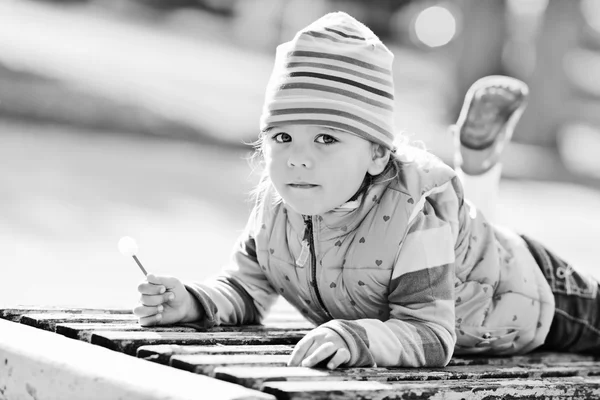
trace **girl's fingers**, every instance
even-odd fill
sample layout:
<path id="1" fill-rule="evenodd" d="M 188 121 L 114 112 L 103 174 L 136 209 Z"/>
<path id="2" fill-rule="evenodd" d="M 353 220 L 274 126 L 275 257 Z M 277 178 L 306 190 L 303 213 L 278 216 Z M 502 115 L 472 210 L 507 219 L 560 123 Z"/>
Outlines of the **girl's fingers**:
<path id="1" fill-rule="evenodd" d="M 342 364 L 350 361 L 350 354 L 348 350 L 344 348 L 342 348 L 337 350 L 337 351 L 331 359 L 327 364 L 327 368 L 332 370 L 338 367 L 338 366 Z"/>
<path id="2" fill-rule="evenodd" d="M 143 295 L 140 297 L 140 301 L 142 305 L 149 306 L 157 306 L 172 300 L 175 298 L 174 294 L 170 292 L 169 292 L 162 295 Z"/>
<path id="3" fill-rule="evenodd" d="M 312 367 L 316 365 L 320 362 L 331 356 L 337 349 L 335 347 L 330 341 L 319 346 L 316 350 L 312 352 L 302 361 L 301 366 L 304 367 Z"/>
<path id="4" fill-rule="evenodd" d="M 312 337 L 305 336 L 296 344 L 293 351 L 289 363 L 288 361 L 288 366 L 299 366 L 302 361 L 307 353 L 310 349 L 313 343 Z"/>
<path id="5" fill-rule="evenodd" d="M 174 277 L 168 276 L 157 276 L 153 274 L 148 274 L 146 277 L 147 282 L 154 285 L 160 286 L 164 286 L 167 290 L 171 289 L 180 284 L 181 284 L 179 279 Z"/>
<path id="6" fill-rule="evenodd" d="M 153 307 L 146 306 L 142 304 L 140 304 L 133 309 L 133 313 L 138 317 L 143 318 L 153 316 L 160 313 L 164 310 L 164 306 L 160 305 Z"/>
<path id="7" fill-rule="evenodd" d="M 150 283 L 146 281 L 142 281 L 138 286 L 138 292 L 144 295 L 156 295 L 165 293 L 167 289 L 165 285 L 161 284 L 156 284 Z"/>
<path id="8" fill-rule="evenodd" d="M 162 319 L 162 314 L 155 314 L 155 315 L 139 318 L 139 321 L 140 325 L 145 326 L 152 326 L 158 324 Z"/>

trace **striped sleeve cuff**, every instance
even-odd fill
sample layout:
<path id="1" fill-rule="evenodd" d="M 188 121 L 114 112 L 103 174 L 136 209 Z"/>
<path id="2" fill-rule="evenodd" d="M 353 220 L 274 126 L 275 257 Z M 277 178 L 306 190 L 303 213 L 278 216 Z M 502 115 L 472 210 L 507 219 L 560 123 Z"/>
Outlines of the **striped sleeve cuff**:
<path id="1" fill-rule="evenodd" d="M 252 298 L 236 279 L 225 276 L 221 276 L 216 279 L 203 283 L 198 283 L 186 284 L 187 289 L 201 305 L 205 312 L 205 316 L 198 326 L 204 328 L 208 328 L 221 325 L 234 325 L 253 324 L 260 323 L 261 315 L 258 311 Z"/>
<path id="2" fill-rule="evenodd" d="M 188 291 L 200 305 L 204 311 L 204 317 L 199 321 L 185 323 L 184 325 L 200 330 L 204 330 L 219 324 L 217 317 L 218 309 L 216 305 L 205 290 L 203 289 L 202 285 L 196 284 L 185 284 L 185 286 Z"/>

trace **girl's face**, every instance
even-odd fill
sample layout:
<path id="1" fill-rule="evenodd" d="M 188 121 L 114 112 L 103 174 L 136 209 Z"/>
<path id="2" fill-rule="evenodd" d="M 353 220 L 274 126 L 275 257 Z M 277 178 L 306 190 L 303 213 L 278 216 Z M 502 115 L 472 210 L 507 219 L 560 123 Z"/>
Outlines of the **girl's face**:
<path id="1" fill-rule="evenodd" d="M 357 192 L 367 173 L 375 176 L 382 171 L 374 155 L 374 147 L 370 142 L 359 137 L 339 130 L 320 126 L 304 125 L 287 125 L 273 128 L 264 134 L 264 151 L 267 171 L 275 188 L 285 203 L 297 212 L 306 215 L 315 215 L 327 212 L 345 203 Z"/>

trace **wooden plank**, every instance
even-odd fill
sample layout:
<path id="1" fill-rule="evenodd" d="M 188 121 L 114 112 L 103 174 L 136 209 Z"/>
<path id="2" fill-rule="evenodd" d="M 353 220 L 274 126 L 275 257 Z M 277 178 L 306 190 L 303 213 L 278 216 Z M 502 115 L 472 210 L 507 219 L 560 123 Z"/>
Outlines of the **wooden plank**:
<path id="1" fill-rule="evenodd" d="M 312 369 L 297 367 L 215 367 L 210 376 L 230 382 L 239 384 L 251 388 L 260 389 L 266 382 L 275 381 L 343 381 L 378 381 L 385 382 L 404 381 L 457 380 L 480 379 L 511 379 L 522 378 L 537 379 L 553 377 L 592 376 L 600 375 L 600 362 L 583 361 L 576 363 L 559 363 L 551 365 L 535 364 L 516 366 L 477 365 L 455 366 L 440 368 L 350 368 L 331 371 L 324 369 Z"/>
<path id="2" fill-rule="evenodd" d="M 176 326 L 152 327 L 143 327 L 137 323 L 123 322 L 121 323 L 58 323 L 55 327 L 55 332 L 74 339 L 90 342 L 94 332 L 101 331 L 105 331 L 152 332 L 196 332 L 195 328 Z"/>
<path id="3" fill-rule="evenodd" d="M 81 314 L 130 314 L 132 313 L 131 309 L 108 309 L 86 308 L 74 308 L 39 306 L 41 307 L 33 306 L 16 306 L 18 307 L 0 309 L 0 319 L 3 319 L 11 321 L 19 321 L 22 315 L 34 313 L 38 314 L 43 313 L 58 313 Z"/>
<path id="4" fill-rule="evenodd" d="M 255 345 L 251 346 L 245 345 L 211 345 L 207 346 L 189 345 L 185 346 L 166 344 L 164 345 L 148 345 L 139 347 L 137 351 L 137 357 L 167 365 L 169 364 L 170 358 L 174 355 L 211 354 L 262 354 L 266 355 L 273 354 L 283 354 L 290 355 L 294 346 L 282 345 Z"/>
<path id="5" fill-rule="evenodd" d="M 119 309 L 110 309 L 106 310 L 98 309 L 86 309 L 44 308 L 26 307 L 28 308 L 0 309 L 0 318 L 18 322 L 22 316 L 26 316 L 24 323 L 42 329 L 52 329 L 53 325 L 52 322 L 47 323 L 45 322 L 55 320 L 58 322 L 85 322 L 104 321 L 109 322 L 132 321 L 137 321 L 137 317 L 132 314 L 131 310 Z M 314 328 L 313 324 L 303 318 L 298 319 L 293 314 L 287 313 L 282 313 L 280 317 L 268 318 L 263 325 L 221 326 L 208 329 L 207 331 L 221 332 L 238 331 L 273 330 L 309 330 Z"/>
<path id="6" fill-rule="evenodd" d="M 283 331 L 247 332 L 219 332 L 215 333 L 199 332 L 188 333 L 186 332 L 129 332 L 107 331 L 105 332 L 95 332 L 92 334 L 91 343 L 95 344 L 131 355 L 135 355 L 138 348 L 143 345 L 171 344 L 184 345 L 213 345 L 217 344 L 232 345 L 289 344 L 296 344 L 308 331 Z"/>
<path id="7" fill-rule="evenodd" d="M 198 332 L 195 328 L 177 325 L 144 327 L 139 324 L 136 318 L 131 319 L 129 318 L 121 320 L 118 317 L 112 320 L 108 317 L 104 320 L 100 318 L 91 319 L 72 317 L 68 319 L 52 318 L 34 318 L 30 315 L 23 317 L 22 322 L 32 326 L 48 330 L 53 330 L 58 333 L 73 338 L 90 342 L 93 331 L 134 331 L 157 332 Z M 289 331 L 300 330 L 297 323 L 293 323 L 282 326 L 270 327 L 259 325 L 233 326 L 227 326 L 211 328 L 203 331 L 207 333 L 230 332 L 236 332 L 265 333 L 279 331 Z M 90 322 L 95 320 L 104 322 Z"/>
<path id="8" fill-rule="evenodd" d="M 131 324 L 137 321 L 137 317 L 132 314 L 109 314 L 99 313 L 95 314 L 81 313 L 35 313 L 22 315 L 19 322 L 39 329 L 54 331 L 55 329 L 55 325 L 59 323 L 77 323 L 100 322 L 116 324 L 118 323 Z"/>
<path id="9" fill-rule="evenodd" d="M 313 328 L 311 324 L 303 321 L 284 321 L 276 323 L 274 322 L 267 325 L 228 325 L 218 326 L 202 330 L 204 332 L 260 332 L 283 331 L 303 331 L 307 332 Z"/>
<path id="10" fill-rule="evenodd" d="M 268 366 L 271 367 L 285 367 L 291 356 L 284 354 L 269 355 L 257 354 L 237 354 L 235 355 L 180 355 L 171 357 L 170 364 L 173 367 L 200 374 L 209 376 L 213 376 L 213 372 L 215 368 L 227 366 L 248 367 Z"/>
<path id="11" fill-rule="evenodd" d="M 529 379 L 494 379 L 474 380 L 470 379 L 460 380 L 390 383 L 367 381 L 325 381 L 303 382 L 270 382 L 265 384 L 263 388 L 264 392 L 275 395 L 278 400 L 307 399 L 369 399 L 374 400 L 393 399 L 470 400 L 513 399 L 596 399 L 600 397 L 600 377 L 570 377 L 568 378 Z"/>
<path id="12" fill-rule="evenodd" d="M 0 399 L 83 399 L 90 400 L 113 399 L 144 400 L 188 400 L 207 397 L 224 400 L 250 399 L 275 400 L 273 396 L 236 385 L 128 356 L 49 332 L 0 319 Z"/>
<path id="13" fill-rule="evenodd" d="M 534 364 L 548 364 L 569 362 L 590 361 L 600 361 L 600 356 L 587 355 L 570 353 L 546 352 L 533 352 L 524 355 L 510 356 L 504 357 L 484 356 L 464 357 L 458 356 L 451 359 L 448 366 L 471 365 L 507 365 Z"/>

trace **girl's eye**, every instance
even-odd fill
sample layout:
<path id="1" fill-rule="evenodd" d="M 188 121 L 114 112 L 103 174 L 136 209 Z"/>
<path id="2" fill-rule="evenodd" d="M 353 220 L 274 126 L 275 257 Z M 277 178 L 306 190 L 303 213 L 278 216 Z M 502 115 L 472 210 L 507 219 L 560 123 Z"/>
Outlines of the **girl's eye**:
<path id="1" fill-rule="evenodd" d="M 283 143 L 290 142 L 291 140 L 291 136 L 283 131 L 272 136 L 272 138 L 275 142 L 279 143 Z"/>
<path id="2" fill-rule="evenodd" d="M 319 135 L 315 140 L 316 142 L 327 145 L 335 143 L 339 141 L 334 137 L 330 135 L 326 134 L 321 134 L 323 135 Z"/>

